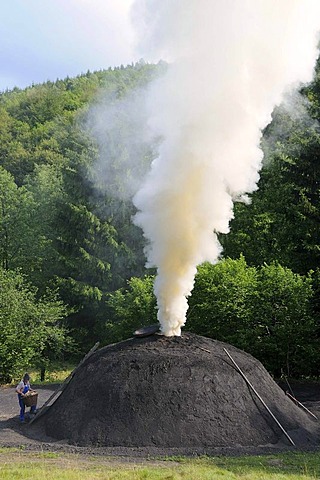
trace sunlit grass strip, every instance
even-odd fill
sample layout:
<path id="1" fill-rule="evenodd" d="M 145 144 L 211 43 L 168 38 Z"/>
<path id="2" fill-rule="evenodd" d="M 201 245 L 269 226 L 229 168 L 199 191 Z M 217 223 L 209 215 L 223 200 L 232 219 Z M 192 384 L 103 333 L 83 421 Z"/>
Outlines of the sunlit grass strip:
<path id="1" fill-rule="evenodd" d="M 45 380 L 41 381 L 40 369 L 31 368 L 27 370 L 31 378 L 32 385 L 38 384 L 42 385 L 53 384 L 59 384 L 64 382 L 64 381 L 71 373 L 76 367 L 78 365 L 69 363 L 63 364 L 56 364 L 49 367 L 46 371 L 45 376 Z M 21 379 L 24 373 L 23 371 L 20 375 L 13 378 L 10 384 L 7 384 L 7 386 L 13 386 L 17 384 Z"/>
<path id="2" fill-rule="evenodd" d="M 166 461 L 160 460 L 146 460 L 141 463 L 121 463 L 121 459 L 113 457 L 87 456 L 79 454 L 69 454 L 50 452 L 30 452 L 14 449 L 2 449 L 0 451 L 0 479 L 5 480 L 12 480 L 18 478 L 24 480 L 30 479 L 35 480 L 51 479 L 58 480 L 98 480 L 102 479 L 119 480 L 126 479 L 135 480 L 146 479 L 155 480 L 159 479 L 174 480 L 221 480 L 315 480 L 320 478 L 320 453 L 292 453 L 277 455 L 238 457 L 205 457 L 196 459 L 180 458 L 172 458 Z"/>
<path id="3" fill-rule="evenodd" d="M 40 371 L 39 369 L 34 369 L 32 368 L 28 370 L 31 378 L 32 384 L 39 384 L 43 385 L 55 383 L 62 383 L 70 374 L 76 366 L 75 364 L 66 363 L 64 364 L 58 363 L 60 364 L 54 364 L 48 367 L 45 374 L 45 381 L 41 382 Z M 20 379 L 18 378 L 11 383 L 15 384 Z"/>
<path id="4" fill-rule="evenodd" d="M 236 473 L 220 468 L 214 466 L 188 465 L 157 467 L 134 466 L 130 467 L 120 465 L 111 467 L 107 466 L 95 467 L 91 466 L 87 468 L 83 469 L 73 466 L 55 466 L 43 464 L 29 464 L 25 465 L 5 465 L 0 467 L 1 479 L 6 480 L 20 479 L 25 480 L 41 480 L 45 479 L 64 480 L 100 480 L 104 479 L 121 480 L 125 479 L 132 480 L 139 480 L 146 479 L 153 480 L 162 479 L 173 480 L 177 479 L 192 480 L 233 480 L 237 479 L 242 480 L 315 480 L 320 477 L 301 474 L 270 473 L 259 470 L 244 471 Z"/>
<path id="5" fill-rule="evenodd" d="M 249 457 L 233 457 L 229 458 L 223 457 L 213 460 L 216 465 L 230 469 L 234 472 L 241 472 L 243 468 L 247 469 L 249 464 L 251 468 L 262 468 L 267 470 L 267 472 L 281 472 L 296 474 L 310 475 L 313 478 L 320 479 L 320 450 L 319 452 L 311 453 L 296 452 L 292 453 L 284 453 L 280 455 L 253 456 Z M 212 461 L 211 459 L 207 461 Z"/>
<path id="6" fill-rule="evenodd" d="M 319 452 L 311 453 L 296 452 L 273 455 L 248 456 L 236 457 L 202 457 L 199 459 L 190 460 L 195 464 L 200 461 L 202 465 L 213 465 L 221 468 L 240 476 L 235 478 L 256 478 L 249 476 L 253 473 L 260 472 L 261 478 L 278 478 L 271 476 L 275 474 L 285 474 L 285 478 L 305 478 L 320 479 L 320 449 Z M 182 458 L 182 463 L 188 462 L 189 460 Z M 179 458 L 172 458 L 176 461 L 179 461 Z"/>

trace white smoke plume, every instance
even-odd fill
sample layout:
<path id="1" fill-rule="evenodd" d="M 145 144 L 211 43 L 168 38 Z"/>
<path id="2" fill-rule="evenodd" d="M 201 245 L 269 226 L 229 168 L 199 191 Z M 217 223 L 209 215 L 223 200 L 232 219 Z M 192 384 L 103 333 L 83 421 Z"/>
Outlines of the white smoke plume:
<path id="1" fill-rule="evenodd" d="M 316 0 L 138 0 L 134 6 L 134 19 L 140 30 L 140 51 L 147 58 L 161 57 L 170 60 L 170 66 L 166 74 L 154 84 L 149 93 L 149 125 L 155 135 L 163 138 L 158 157 L 153 163 L 144 184 L 133 200 L 139 211 L 135 218 L 136 225 L 141 226 L 148 241 L 148 266 L 157 266 L 155 289 L 158 306 L 158 316 L 163 334 L 167 336 L 179 335 L 186 319 L 187 298 L 192 291 L 197 265 L 205 261 L 217 262 L 221 249 L 215 232 L 228 232 L 228 226 L 233 214 L 233 201 L 256 188 L 262 155 L 259 145 L 262 130 L 270 121 L 274 105 L 280 102 L 284 88 L 296 82 L 305 82 L 311 79 L 317 53 L 317 32 L 320 27 L 320 1 Z"/>
<path id="2" fill-rule="evenodd" d="M 268 166 L 274 155 L 280 155 L 285 147 L 285 155 L 292 155 L 298 157 L 304 148 L 304 144 L 297 142 L 289 141 L 294 131 L 298 138 L 297 132 L 304 132 L 308 130 L 309 135 L 314 134 L 319 135 L 320 131 L 320 124 L 318 120 L 310 115 L 312 104 L 309 100 L 306 95 L 302 94 L 298 89 L 286 92 L 280 105 L 275 108 L 272 115 L 273 120 L 266 133 L 263 137 L 261 143 L 261 147 L 264 153 L 263 165 Z"/>
<path id="3" fill-rule="evenodd" d="M 143 163 L 142 159 L 149 153 L 151 140 L 148 135 L 145 104 L 144 100 L 146 93 L 144 89 L 135 89 L 122 98 L 117 98 L 114 92 L 110 93 L 103 92 L 95 104 L 91 105 L 85 117 L 83 127 L 94 138 L 99 151 L 99 156 L 94 166 L 95 188 L 105 191 L 113 197 L 125 200 L 131 199 L 140 187 L 149 166 L 149 161 Z"/>

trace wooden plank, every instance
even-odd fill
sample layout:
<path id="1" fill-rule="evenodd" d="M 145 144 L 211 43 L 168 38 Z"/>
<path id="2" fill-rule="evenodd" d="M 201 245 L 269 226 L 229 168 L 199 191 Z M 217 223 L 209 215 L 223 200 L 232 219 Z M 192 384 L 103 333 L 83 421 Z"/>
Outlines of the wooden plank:
<path id="1" fill-rule="evenodd" d="M 39 419 L 42 415 L 48 411 L 49 407 L 51 407 L 55 402 L 62 392 L 66 387 L 80 366 L 96 351 L 99 346 L 100 342 L 97 342 L 84 357 L 77 366 L 64 381 L 60 386 L 39 409 L 34 417 L 30 420 L 29 425 L 33 423 L 35 420 Z M 52 402 L 50 406 L 50 402 Z"/>
<path id="2" fill-rule="evenodd" d="M 228 351 L 224 348 L 223 349 L 228 356 L 229 358 L 240 374 L 256 395 L 259 399 L 270 415 L 276 423 L 292 445 L 295 446 L 295 444 L 289 435 L 281 424 L 275 416 L 271 411 L 259 394 L 248 379 L 241 369 L 232 357 Z"/>
<path id="3" fill-rule="evenodd" d="M 293 396 L 288 392 L 286 392 L 286 395 L 299 406 L 309 413 L 309 414 L 317 420 L 318 420 L 317 416 L 315 415 L 306 407 Z"/>

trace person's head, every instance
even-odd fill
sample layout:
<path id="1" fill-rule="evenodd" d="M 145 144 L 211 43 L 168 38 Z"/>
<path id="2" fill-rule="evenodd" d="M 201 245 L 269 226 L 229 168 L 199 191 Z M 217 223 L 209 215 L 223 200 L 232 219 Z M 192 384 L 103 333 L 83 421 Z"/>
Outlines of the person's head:
<path id="1" fill-rule="evenodd" d="M 30 379 L 30 377 L 28 373 L 25 373 L 23 379 L 24 383 L 27 383 Z"/>

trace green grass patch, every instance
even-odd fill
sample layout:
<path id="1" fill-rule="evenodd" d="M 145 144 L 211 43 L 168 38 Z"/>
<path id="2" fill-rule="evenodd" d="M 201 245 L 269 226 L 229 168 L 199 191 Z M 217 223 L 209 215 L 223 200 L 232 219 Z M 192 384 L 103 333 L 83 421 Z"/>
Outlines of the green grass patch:
<path id="1" fill-rule="evenodd" d="M 34 368 L 27 369 L 28 372 L 31 378 L 31 384 L 35 385 L 36 384 L 46 385 L 49 384 L 59 384 L 63 382 L 77 366 L 77 364 L 69 362 L 53 362 L 47 367 L 45 374 L 45 380 L 41 382 L 41 376 L 40 369 Z M 15 385 L 20 381 L 23 376 L 24 370 L 19 377 L 16 377 L 12 380 L 11 385 Z"/>
<path id="2" fill-rule="evenodd" d="M 265 478 L 273 478 L 271 475 L 280 475 L 285 474 L 287 479 L 309 478 L 320 479 L 320 453 L 300 453 L 286 453 L 279 455 L 270 455 L 226 458 L 226 457 L 211 459 L 206 459 L 207 462 L 214 462 L 214 464 L 230 471 L 237 475 L 241 475 L 258 471 L 267 475 Z M 283 478 L 280 476 L 275 478 Z"/>
<path id="3" fill-rule="evenodd" d="M 20 452 L 21 450 L 21 448 L 19 447 L 0 447 L 0 455 L 3 454 L 11 453 L 16 452 Z"/>
<path id="4" fill-rule="evenodd" d="M 167 460 L 157 459 L 133 462 L 123 461 L 119 458 L 48 452 L 30 452 L 2 448 L 0 452 L 0 476 L 2 480 L 26 479 L 40 480 L 44 478 L 58 480 L 144 480 L 264 480 L 315 480 L 320 478 L 320 453 L 289 453 L 277 455 L 234 457 L 203 457 L 195 459 L 173 457 Z"/>
<path id="5" fill-rule="evenodd" d="M 29 373 L 31 378 L 32 384 L 42 384 L 42 385 L 55 383 L 62 383 L 70 374 L 76 366 L 75 364 L 67 363 L 60 364 L 55 363 L 50 365 L 46 371 L 45 376 L 45 380 L 41 383 L 40 370 L 34 369 L 30 369 Z"/>
<path id="6" fill-rule="evenodd" d="M 20 375 L 13 378 L 10 384 L 0 384 L 2 386 L 13 386 L 17 384 L 21 380 L 26 370 L 29 374 L 31 379 L 31 384 L 33 385 L 37 384 L 38 385 L 59 384 L 63 382 L 70 374 L 76 367 L 78 365 L 71 363 L 66 363 L 62 364 L 53 364 L 47 368 L 45 376 L 45 380 L 41 381 L 40 369 L 32 368 L 24 370 Z"/>

